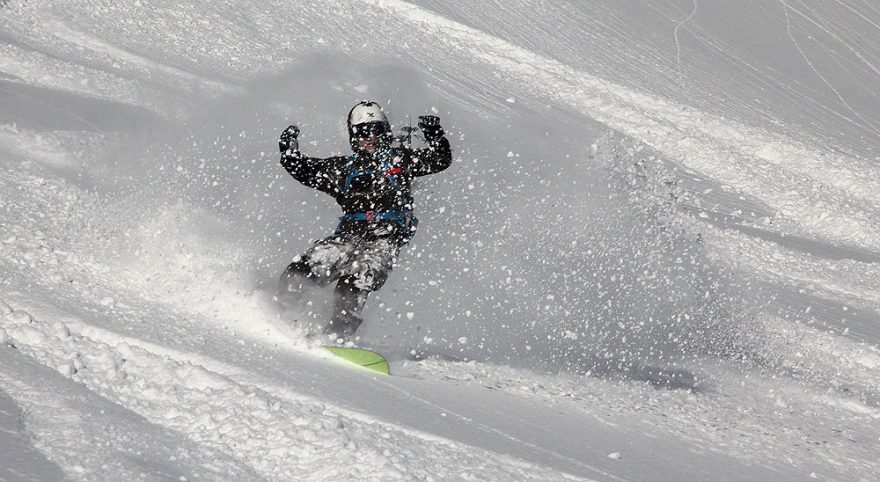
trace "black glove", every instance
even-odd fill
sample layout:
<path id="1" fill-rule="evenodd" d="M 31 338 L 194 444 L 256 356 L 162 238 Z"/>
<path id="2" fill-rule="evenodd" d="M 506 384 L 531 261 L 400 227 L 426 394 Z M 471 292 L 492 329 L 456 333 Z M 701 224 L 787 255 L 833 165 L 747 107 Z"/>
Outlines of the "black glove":
<path id="1" fill-rule="evenodd" d="M 423 136 L 426 142 L 435 142 L 444 136 L 444 131 L 440 124 L 439 117 L 430 115 L 420 116 L 419 117 L 418 127 L 422 130 Z"/>
<path id="2" fill-rule="evenodd" d="M 279 148 L 282 153 L 286 152 L 291 149 L 295 151 L 298 150 L 298 144 L 297 139 L 300 132 L 298 127 L 294 125 L 291 125 L 283 131 L 279 137 Z"/>

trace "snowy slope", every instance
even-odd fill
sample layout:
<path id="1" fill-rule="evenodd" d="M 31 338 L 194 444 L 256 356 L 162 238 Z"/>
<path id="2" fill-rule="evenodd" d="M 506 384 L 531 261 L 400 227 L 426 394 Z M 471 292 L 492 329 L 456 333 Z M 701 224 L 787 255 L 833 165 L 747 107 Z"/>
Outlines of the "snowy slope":
<path id="1" fill-rule="evenodd" d="M 880 477 L 880 288 L 880 99 L 878 93 L 880 11 L 868 1 L 645 1 L 619 2 L 320 0 L 301 5 L 271 1 L 103 2 L 92 0 L 11 0 L 0 7 L 0 479 L 153 480 L 561 480 L 871 480 Z M 350 368 L 324 354 L 273 307 L 269 294 L 282 267 L 333 226 L 337 208 L 327 198 L 296 184 L 277 166 L 276 135 L 291 122 L 303 128 L 302 147 L 315 156 L 345 152 L 344 112 L 364 96 L 385 103 L 397 126 L 426 111 L 440 115 L 457 156 L 450 170 L 420 181 L 417 199 L 422 226 L 383 291 L 371 298 L 360 342 L 388 353 L 395 376 L 387 378 Z"/>

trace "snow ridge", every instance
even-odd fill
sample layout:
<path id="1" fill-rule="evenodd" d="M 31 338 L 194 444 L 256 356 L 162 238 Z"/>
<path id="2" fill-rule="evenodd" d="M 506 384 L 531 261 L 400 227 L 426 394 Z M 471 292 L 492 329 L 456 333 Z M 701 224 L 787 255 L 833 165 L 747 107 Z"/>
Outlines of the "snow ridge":
<path id="1" fill-rule="evenodd" d="M 200 447 L 215 451 L 244 470 L 254 470 L 262 477 L 277 480 L 317 480 L 344 479 L 399 480 L 410 478 L 450 480 L 464 473 L 481 480 L 502 480 L 544 478 L 550 475 L 538 468 L 510 458 L 386 423 L 309 398 L 243 370 L 206 357 L 178 351 L 116 334 L 76 321 L 44 323 L 24 311 L 10 309 L 0 320 L 0 333 L 7 334 L 3 349 L 14 349 L 75 380 L 112 402 L 141 415 L 154 424 L 183 435 Z M 180 406 L 199 407 L 199 411 L 181 410 Z M 567 480 L 585 480 L 555 472 Z M 52 446 L 47 447 L 48 453 L 59 459 Z M 225 480 L 236 480 L 240 475 L 230 474 Z"/>

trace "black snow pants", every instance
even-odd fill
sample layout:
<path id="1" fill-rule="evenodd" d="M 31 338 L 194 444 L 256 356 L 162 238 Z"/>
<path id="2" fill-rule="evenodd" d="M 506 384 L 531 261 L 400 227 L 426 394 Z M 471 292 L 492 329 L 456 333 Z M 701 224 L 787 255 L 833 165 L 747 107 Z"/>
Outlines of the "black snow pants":
<path id="1" fill-rule="evenodd" d="M 302 256 L 297 256 L 282 274 L 279 286 L 279 298 L 284 302 L 294 301 L 301 304 L 310 300 L 301 299 L 315 287 L 323 287 L 335 282 L 333 313 L 324 329 L 324 333 L 347 337 L 353 335 L 362 321 L 360 315 L 369 294 L 379 289 L 384 285 L 406 239 L 403 228 L 392 222 L 370 223 L 356 221 L 342 224 L 333 235 L 318 241 Z"/>

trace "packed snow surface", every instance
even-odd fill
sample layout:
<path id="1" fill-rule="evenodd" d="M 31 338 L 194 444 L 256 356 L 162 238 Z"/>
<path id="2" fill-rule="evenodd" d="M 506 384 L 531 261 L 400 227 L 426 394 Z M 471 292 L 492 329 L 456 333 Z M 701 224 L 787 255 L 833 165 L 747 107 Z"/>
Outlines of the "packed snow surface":
<path id="1" fill-rule="evenodd" d="M 194 1 L 0 0 L 0 480 L 880 480 L 880 124 L 880 9 L 868 0 L 547 2 L 536 0 L 453 2 L 432 0 Z M 383 103 L 397 129 L 428 113 L 439 116 L 455 151 L 450 169 L 418 181 L 416 196 L 420 228 L 382 290 L 371 297 L 357 343 L 388 355 L 391 378 L 346 365 L 305 336 L 309 315 L 279 309 L 271 295 L 285 265 L 334 228 L 338 209 L 328 197 L 294 182 L 278 164 L 276 135 L 290 123 L 301 127 L 300 147 L 311 156 L 346 152 L 345 113 L 364 97 Z"/>

